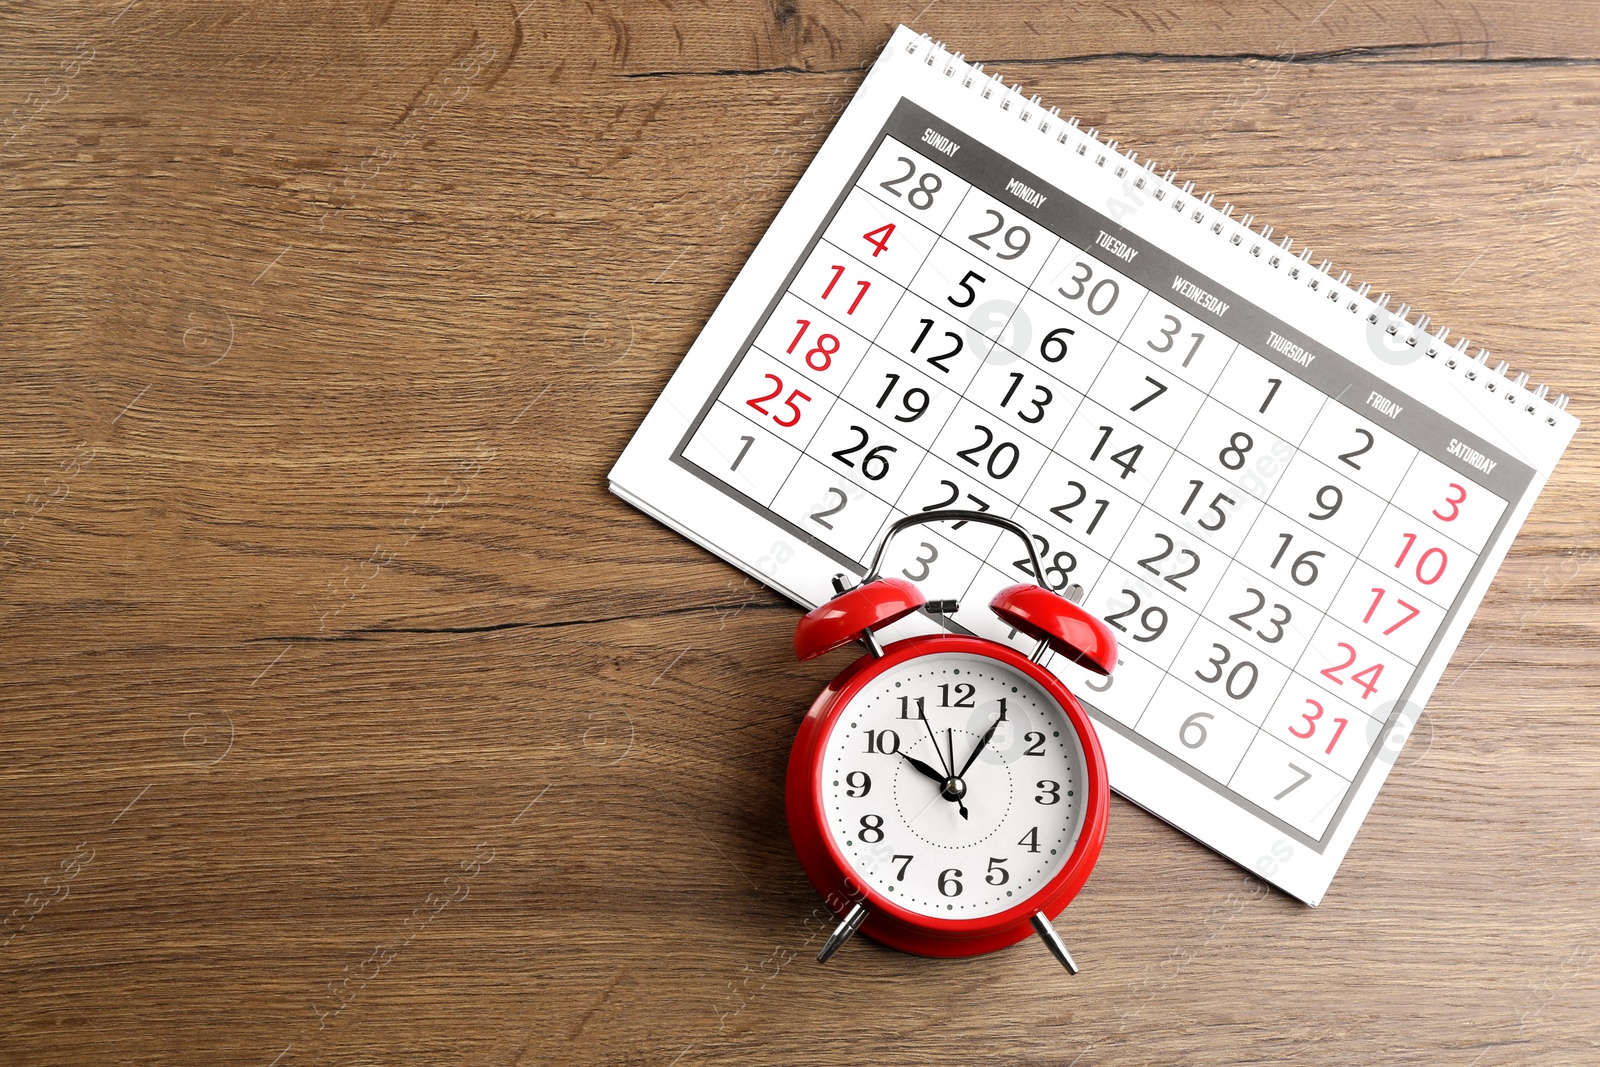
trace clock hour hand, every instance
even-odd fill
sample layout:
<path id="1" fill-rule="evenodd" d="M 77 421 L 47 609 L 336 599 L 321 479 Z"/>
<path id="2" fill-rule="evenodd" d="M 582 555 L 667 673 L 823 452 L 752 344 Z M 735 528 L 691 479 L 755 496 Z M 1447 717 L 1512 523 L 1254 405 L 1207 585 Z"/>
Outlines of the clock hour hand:
<path id="1" fill-rule="evenodd" d="M 955 802 L 963 819 L 969 818 L 969 813 L 961 799 L 965 793 L 965 784 L 958 779 L 949 777 L 934 767 L 902 751 L 900 754 L 921 774 L 940 785 L 940 797 Z"/>
<path id="2" fill-rule="evenodd" d="M 926 777 L 938 783 L 942 788 L 947 779 L 941 771 L 914 757 L 904 752 L 899 753 L 920 773 Z"/>

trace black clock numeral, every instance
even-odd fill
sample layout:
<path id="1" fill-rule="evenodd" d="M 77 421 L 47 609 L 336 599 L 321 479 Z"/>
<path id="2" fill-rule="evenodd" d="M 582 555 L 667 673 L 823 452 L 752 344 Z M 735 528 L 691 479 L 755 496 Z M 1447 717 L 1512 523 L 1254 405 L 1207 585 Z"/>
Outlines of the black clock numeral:
<path id="1" fill-rule="evenodd" d="M 963 872 L 958 869 L 951 868 L 941 872 L 938 881 L 938 888 L 941 895 L 948 897 L 955 897 L 961 895 L 964 887 L 959 879 Z"/>
<path id="2" fill-rule="evenodd" d="M 1045 743 L 1045 736 L 1043 732 L 1031 731 L 1026 733 L 1024 738 L 1029 744 L 1022 755 L 1029 756 L 1041 756 L 1045 755 L 1044 747 Z"/>
<path id="3" fill-rule="evenodd" d="M 1038 837 L 1039 831 L 1038 827 L 1032 827 L 1017 843 L 1026 847 L 1030 853 L 1038 853 L 1040 849 Z"/>
<path id="4" fill-rule="evenodd" d="M 870 814 L 861 816 L 859 836 L 862 841 L 870 844 L 882 841 L 885 835 L 883 829 L 883 816 L 874 814 Z"/>
<path id="5" fill-rule="evenodd" d="M 890 755 L 899 753 L 901 740 L 897 732 L 893 730 L 867 730 L 866 735 L 866 751 L 869 755 L 874 753 Z"/>
<path id="6" fill-rule="evenodd" d="M 1009 880 L 1009 873 L 1004 867 L 998 865 L 1008 862 L 1007 858 L 998 858 L 990 857 L 989 866 L 984 881 L 993 886 L 1005 885 Z"/>
<path id="7" fill-rule="evenodd" d="M 941 696 L 940 707 L 975 708 L 974 698 L 976 689 L 974 685 L 966 683 L 958 683 L 953 687 L 957 698 L 953 705 L 950 700 L 951 686 L 947 684 L 940 684 Z"/>
<path id="8" fill-rule="evenodd" d="M 865 771 L 853 771 L 846 775 L 845 781 L 847 786 L 846 795 L 852 798 L 862 798 L 870 793 L 872 785 L 870 776 Z"/>
<path id="9" fill-rule="evenodd" d="M 905 879 L 907 869 L 914 858 L 912 855 L 900 854 L 892 855 L 892 862 L 898 862 L 902 861 L 895 880 L 903 882 Z"/>
<path id="10" fill-rule="evenodd" d="M 1034 798 L 1037 804 L 1048 806 L 1059 803 L 1061 799 L 1060 791 L 1061 787 L 1060 783 L 1048 780 L 1041 780 L 1036 783 L 1036 787 L 1043 791 Z"/>

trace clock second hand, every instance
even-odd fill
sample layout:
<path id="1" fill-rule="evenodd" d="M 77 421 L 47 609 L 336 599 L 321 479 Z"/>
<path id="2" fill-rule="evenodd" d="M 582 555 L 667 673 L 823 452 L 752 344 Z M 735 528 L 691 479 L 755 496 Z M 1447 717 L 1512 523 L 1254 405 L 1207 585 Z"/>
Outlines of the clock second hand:
<path id="1" fill-rule="evenodd" d="M 944 755 L 937 743 L 936 737 L 924 711 L 919 711 L 919 717 L 924 724 L 933 747 L 947 778 L 953 774 L 953 757 L 949 764 L 946 764 Z"/>
<path id="2" fill-rule="evenodd" d="M 962 768 L 958 777 L 964 778 L 966 773 L 977 759 L 993 736 L 1000 722 L 1004 721 L 1004 708 L 1002 707 L 1001 716 L 992 722 L 975 746 Z M 952 750 L 952 764 L 953 762 L 953 748 Z"/>

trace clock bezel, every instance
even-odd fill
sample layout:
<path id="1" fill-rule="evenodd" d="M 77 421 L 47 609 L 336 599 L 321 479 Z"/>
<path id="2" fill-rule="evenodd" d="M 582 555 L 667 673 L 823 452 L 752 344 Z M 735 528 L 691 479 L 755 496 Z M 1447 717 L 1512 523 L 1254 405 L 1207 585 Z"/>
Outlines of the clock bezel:
<path id="1" fill-rule="evenodd" d="M 925 956 L 953 957 L 977 955 L 1005 947 L 1034 934 L 1030 921 L 1039 911 L 1052 919 L 1076 897 L 1092 871 L 1103 845 L 1109 807 L 1109 784 L 1102 750 L 1090 716 L 1057 678 L 1010 646 L 966 635 L 936 634 L 905 639 L 886 646 L 883 657 L 862 656 L 830 683 L 816 699 L 799 727 L 788 766 L 786 792 L 788 822 L 797 855 L 811 882 L 839 914 L 859 901 L 871 912 L 860 931 L 890 947 Z M 1081 832 L 1063 866 L 1040 890 L 1004 911 L 978 917 L 944 918 L 911 911 L 851 875 L 849 863 L 830 830 L 824 809 L 823 762 L 834 723 L 850 702 L 883 673 L 917 658 L 957 654 L 987 658 L 1026 675 L 1060 704 L 1077 735 L 1085 757 Z"/>

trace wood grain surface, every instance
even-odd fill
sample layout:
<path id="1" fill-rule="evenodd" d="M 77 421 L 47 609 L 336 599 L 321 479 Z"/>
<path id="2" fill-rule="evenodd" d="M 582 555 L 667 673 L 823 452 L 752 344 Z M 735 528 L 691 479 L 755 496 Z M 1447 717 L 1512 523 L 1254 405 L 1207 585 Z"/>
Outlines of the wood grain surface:
<path id="1" fill-rule="evenodd" d="M 607 494 L 604 475 L 897 23 L 910 22 L 1168 166 L 1569 393 L 1581 419 L 1599 416 L 1593 240 L 1600 212 L 1600 9 L 1590 0 L 1263 0 L 1240 3 L 650 3 L 28 2 L 0 12 L 0 354 L 0 1062 L 10 1064 L 1243 1064 L 1560 1065 L 1600 1063 L 1600 535 L 1593 516 L 1600 450 L 1583 430 L 1530 518 L 1321 909 L 1305 908 L 1120 799 L 1104 859 L 1060 925 L 1085 969 L 1070 981 L 1033 945 L 970 961 L 923 961 L 854 941 L 826 969 L 811 963 L 827 919 L 791 852 L 782 814 L 782 773 L 799 715 L 840 662 L 793 663 L 794 607 Z"/>

